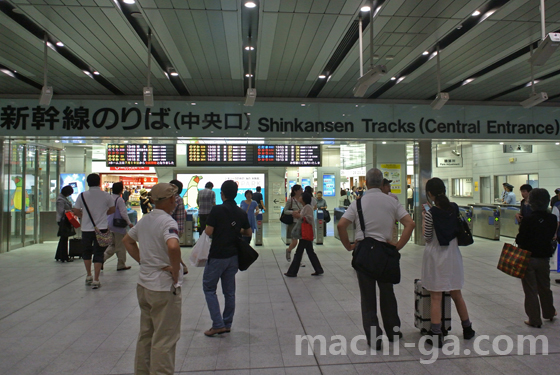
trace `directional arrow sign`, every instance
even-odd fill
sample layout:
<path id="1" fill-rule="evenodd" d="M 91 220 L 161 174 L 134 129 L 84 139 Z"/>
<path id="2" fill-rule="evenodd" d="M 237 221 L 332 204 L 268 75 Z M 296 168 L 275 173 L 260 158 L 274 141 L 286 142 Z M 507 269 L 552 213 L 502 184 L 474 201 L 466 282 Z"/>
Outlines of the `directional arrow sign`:
<path id="1" fill-rule="evenodd" d="M 281 200 L 275 199 L 272 201 L 277 204 L 279 203 L 283 203 L 285 201 Z"/>

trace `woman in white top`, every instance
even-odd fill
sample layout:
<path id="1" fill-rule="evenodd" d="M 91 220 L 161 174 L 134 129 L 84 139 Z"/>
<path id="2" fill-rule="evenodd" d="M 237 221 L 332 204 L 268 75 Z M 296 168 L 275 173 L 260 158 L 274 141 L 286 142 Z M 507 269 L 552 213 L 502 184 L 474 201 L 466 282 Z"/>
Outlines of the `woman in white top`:
<path id="1" fill-rule="evenodd" d="M 117 255 L 117 271 L 127 270 L 131 269 L 131 266 L 126 266 L 126 249 L 122 241 L 127 232 L 126 231 L 126 227 L 116 227 L 113 225 L 114 213 L 108 216 L 108 225 L 112 234 L 113 240 L 112 244 L 107 247 L 104 254 L 104 263 L 115 254 Z M 126 221 L 128 227 L 132 228 L 133 226 L 129 219 L 125 202 L 121 195 L 123 191 L 123 182 L 115 182 L 112 187 L 112 199 L 115 203 L 115 206 L 119 213 L 122 219 Z"/>
<path id="2" fill-rule="evenodd" d="M 315 272 L 311 275 L 316 276 L 322 275 L 324 272 L 320 262 L 313 248 L 313 239 L 311 240 L 300 238 L 298 247 L 295 254 L 294 259 L 285 275 L 289 277 L 296 277 L 299 270 L 304 249 L 306 252 Z M 311 225 L 312 233 L 314 233 L 313 222 L 314 222 L 313 207 L 311 206 L 312 200 L 312 195 L 306 192 L 300 196 L 300 203 L 304 206 L 300 212 L 294 212 L 294 218 L 298 219 L 296 224 L 292 233 L 292 238 L 296 237 L 299 232 L 300 236 L 302 231 L 301 227 L 304 220 Z"/>
<path id="3" fill-rule="evenodd" d="M 292 187 L 290 197 L 287 201 L 283 211 L 287 215 L 291 215 L 295 212 L 299 213 L 303 206 L 299 201 L 299 199 L 303 192 L 302 185 L 297 184 Z M 291 251 L 297 246 L 298 242 L 298 238 L 292 237 L 291 242 L 289 246 L 286 250 L 286 257 L 287 261 L 291 261 Z M 294 219 L 298 219 L 295 217 L 294 215 Z"/>
<path id="4" fill-rule="evenodd" d="M 475 334 L 470 321 L 466 305 L 461 293 L 464 282 L 463 263 L 456 236 L 457 226 L 458 207 L 455 203 L 451 203 L 446 196 L 445 186 L 442 180 L 438 178 L 433 178 L 427 181 L 426 189 L 430 210 L 421 212 L 424 217 L 423 224 L 423 232 L 426 242 L 426 247 L 423 254 L 422 271 L 422 282 L 424 288 L 430 291 L 431 301 L 431 328 L 427 335 L 438 336 L 438 347 L 443 346 L 442 319 L 442 292 L 449 291 L 455 304 L 462 323 L 464 339 L 471 339 Z M 433 340 L 428 339 L 426 343 L 433 344 Z"/>

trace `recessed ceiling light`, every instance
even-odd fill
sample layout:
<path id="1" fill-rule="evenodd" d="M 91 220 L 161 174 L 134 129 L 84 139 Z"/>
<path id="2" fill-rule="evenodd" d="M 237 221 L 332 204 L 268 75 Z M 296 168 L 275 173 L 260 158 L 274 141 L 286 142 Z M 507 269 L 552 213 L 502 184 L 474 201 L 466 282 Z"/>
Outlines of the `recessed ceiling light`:
<path id="1" fill-rule="evenodd" d="M 245 74 L 245 77 L 250 78 L 248 77 L 253 77 L 253 74 Z"/>
<path id="2" fill-rule="evenodd" d="M 133 103 L 136 105 L 138 105 L 138 102 Z"/>
<path id="3" fill-rule="evenodd" d="M 365 12 L 369 12 L 371 9 L 371 7 L 366 5 L 366 6 L 361 7 L 360 11 Z"/>
<path id="4" fill-rule="evenodd" d="M 55 44 L 59 47 L 64 47 L 64 44 L 63 43 L 59 41 L 60 42 L 58 42 Z"/>
<path id="5" fill-rule="evenodd" d="M 99 75 L 101 74 L 97 71 L 94 71 L 93 74 L 95 75 Z"/>
<path id="6" fill-rule="evenodd" d="M 170 73 L 171 76 L 175 76 L 173 77 L 179 76 L 179 73 L 178 73 L 174 71 Z"/>
<path id="7" fill-rule="evenodd" d="M 135 4 L 135 0 L 124 0 L 122 1 L 126 4 Z"/>
<path id="8" fill-rule="evenodd" d="M 246 50 L 254 50 L 254 47 L 250 46 L 246 46 L 245 49 Z"/>
<path id="9" fill-rule="evenodd" d="M 326 77 L 326 75 L 319 75 L 318 78 L 321 79 L 325 79 Z"/>
<path id="10" fill-rule="evenodd" d="M 61 142 L 58 140 L 53 141 L 56 143 L 57 143 Z"/>
<path id="11" fill-rule="evenodd" d="M 388 142 L 384 141 L 383 140 L 382 144 L 386 144 Z"/>
<path id="12" fill-rule="evenodd" d="M 193 105 L 193 106 L 197 104 L 198 103 L 192 102 L 191 105 Z"/>
<path id="13" fill-rule="evenodd" d="M 302 108 L 303 107 L 307 105 L 304 103 L 301 104 Z"/>
<path id="14" fill-rule="evenodd" d="M 560 143 L 558 142 L 554 143 L 557 145 L 560 145 Z"/>
<path id="15" fill-rule="evenodd" d="M 124 140 L 123 143 L 128 143 L 128 140 Z"/>
<path id="16" fill-rule="evenodd" d="M 244 6 L 248 8 L 255 8 L 257 6 L 255 2 L 251 1 L 248 1 L 244 3 Z"/>
<path id="17" fill-rule="evenodd" d="M 498 143 L 501 145 L 502 145 L 505 143 L 503 142 Z"/>
<path id="18" fill-rule="evenodd" d="M 473 16 L 477 16 L 481 14 L 481 12 L 477 10 L 473 12 L 472 15 Z"/>
<path id="19" fill-rule="evenodd" d="M 396 77 L 391 77 L 391 80 L 396 80 Z"/>
<path id="20" fill-rule="evenodd" d="M 429 54 L 429 51 L 425 51 L 421 54 L 423 55 L 424 55 L 424 56 Z"/>
<path id="21" fill-rule="evenodd" d="M 442 142 L 443 145 L 444 143 L 444 145 L 448 142 Z"/>

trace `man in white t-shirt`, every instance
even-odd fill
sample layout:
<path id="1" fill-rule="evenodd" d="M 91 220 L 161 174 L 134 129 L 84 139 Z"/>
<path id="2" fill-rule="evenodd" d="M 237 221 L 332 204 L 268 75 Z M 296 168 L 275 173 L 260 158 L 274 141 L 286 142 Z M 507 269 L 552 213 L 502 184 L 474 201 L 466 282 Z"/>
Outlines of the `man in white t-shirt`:
<path id="1" fill-rule="evenodd" d="M 130 256 L 140 263 L 140 268 L 137 289 L 137 296 L 141 311 L 139 335 L 137 341 L 135 360 L 135 374 L 173 374 L 175 369 L 175 348 L 180 336 L 181 308 L 181 288 L 183 277 L 177 222 L 170 216 L 176 206 L 175 196 L 177 189 L 174 185 L 167 183 L 161 183 L 155 185 L 151 190 L 151 196 L 156 208 L 149 214 L 143 217 L 128 233 L 123 240 L 125 246 Z M 141 243 L 139 248 L 137 242 Z"/>
<path id="2" fill-rule="evenodd" d="M 403 248 L 410 238 L 415 225 L 408 213 L 398 201 L 382 192 L 383 180 L 383 174 L 378 168 L 371 168 L 366 175 L 366 181 L 368 189 L 360 199 L 364 221 L 365 233 L 361 230 L 359 215 L 357 208 L 357 201 L 353 201 L 340 220 L 337 226 L 342 244 L 349 251 L 353 251 L 357 243 L 367 237 L 393 245 L 399 250 Z M 381 349 L 381 336 L 384 332 L 379 326 L 379 321 L 377 315 L 376 288 L 377 283 L 380 293 L 380 308 L 386 333 L 390 341 L 394 340 L 396 336 L 401 337 L 400 328 L 401 323 L 398 314 L 397 302 L 394 293 L 393 284 L 385 282 L 380 282 L 361 272 L 357 271 L 358 281 L 360 290 L 363 325 L 368 343 L 371 347 L 372 333 L 377 351 Z M 400 221 L 404 228 L 400 238 L 396 244 L 391 242 L 395 221 Z M 352 223 L 356 224 L 355 236 L 356 240 L 354 244 L 350 244 L 347 228 Z"/>
<path id="3" fill-rule="evenodd" d="M 101 287 L 99 279 L 100 273 L 104 260 L 104 253 L 108 246 L 103 247 L 98 243 L 95 228 L 102 232 L 109 232 L 107 215 L 112 215 L 115 211 L 114 203 L 110 195 L 103 191 L 100 186 L 101 182 L 99 174 L 91 173 L 87 178 L 89 190 L 79 195 L 74 206 L 73 211 L 77 216 L 81 218 L 82 240 L 83 252 L 82 258 L 87 272 L 85 283 L 92 286 L 92 289 L 97 289 Z M 92 259 L 93 257 L 94 273 L 93 277 L 91 271 Z"/>

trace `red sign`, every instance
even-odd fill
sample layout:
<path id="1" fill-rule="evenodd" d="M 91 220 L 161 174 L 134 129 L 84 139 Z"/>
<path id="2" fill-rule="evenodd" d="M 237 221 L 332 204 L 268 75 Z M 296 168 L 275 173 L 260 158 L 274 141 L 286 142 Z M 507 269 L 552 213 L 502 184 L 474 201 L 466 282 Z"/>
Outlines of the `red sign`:
<path id="1" fill-rule="evenodd" d="M 149 170 L 150 167 L 110 167 L 110 170 L 117 171 L 133 171 L 131 170 L 138 171 L 145 171 Z"/>

